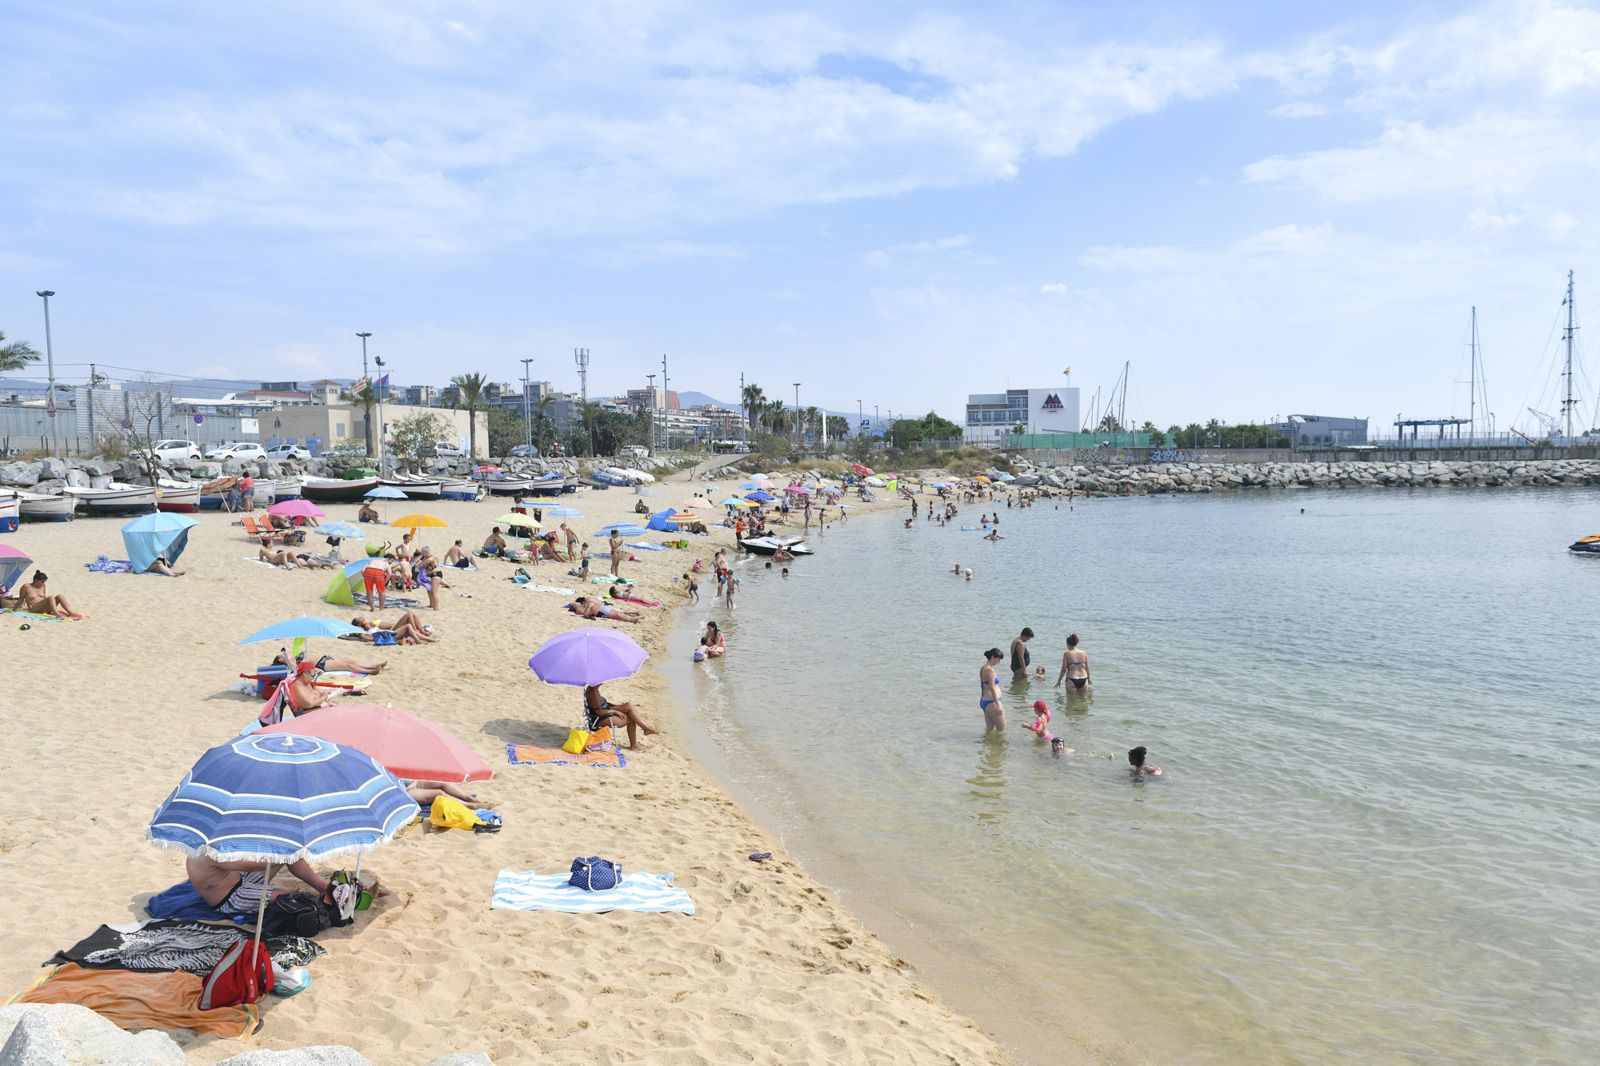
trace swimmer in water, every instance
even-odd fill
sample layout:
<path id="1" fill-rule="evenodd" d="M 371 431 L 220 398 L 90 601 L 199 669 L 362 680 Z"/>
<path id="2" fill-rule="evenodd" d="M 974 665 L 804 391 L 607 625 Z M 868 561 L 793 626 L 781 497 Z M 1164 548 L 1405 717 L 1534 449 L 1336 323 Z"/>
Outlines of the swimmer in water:
<path id="1" fill-rule="evenodd" d="M 973 578 L 973 571 L 969 568 L 965 570 L 965 580 L 970 582 Z"/>
<path id="2" fill-rule="evenodd" d="M 960 576 L 962 572 L 962 565 L 958 562 L 954 565 L 953 572 L 955 575 Z"/>
<path id="3" fill-rule="evenodd" d="M 1075 632 L 1067 637 L 1067 647 L 1062 660 L 1061 667 L 1055 686 L 1060 687 L 1064 679 L 1071 682 L 1075 689 L 1082 690 L 1093 683 L 1090 676 L 1089 660 L 1087 654 L 1078 647 L 1079 639 Z"/>
<path id="4" fill-rule="evenodd" d="M 1127 755 L 1132 775 L 1136 778 L 1142 775 L 1153 776 L 1161 776 L 1163 772 L 1160 767 L 1147 761 L 1147 749 L 1143 746 L 1139 746 L 1130 750 Z"/>
<path id="5" fill-rule="evenodd" d="M 997 530 L 993 530 L 981 539 L 992 541 L 996 541 L 1004 538 L 999 534 Z"/>
<path id="6" fill-rule="evenodd" d="M 1063 739 L 1059 737 L 1052 737 L 1050 743 L 1052 756 L 1059 758 L 1073 750 L 1065 747 Z"/>
<path id="7" fill-rule="evenodd" d="M 1010 647 L 1012 678 L 1013 683 L 1018 684 L 1026 681 L 1030 669 L 1031 657 L 1026 644 L 1033 638 L 1034 634 L 1030 627 L 1024 627 L 1019 636 L 1012 641 Z"/>
<path id="8" fill-rule="evenodd" d="M 979 706 L 985 718 L 986 732 L 999 732 L 1005 729 L 1005 718 L 996 665 L 1004 659 L 1004 654 L 997 648 L 990 648 L 985 653 L 985 662 L 980 671 L 980 697 Z"/>

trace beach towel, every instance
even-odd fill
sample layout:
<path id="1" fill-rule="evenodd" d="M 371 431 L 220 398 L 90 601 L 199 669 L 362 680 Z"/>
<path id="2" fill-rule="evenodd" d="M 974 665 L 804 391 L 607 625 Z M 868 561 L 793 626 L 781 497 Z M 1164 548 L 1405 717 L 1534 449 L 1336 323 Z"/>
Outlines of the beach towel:
<path id="1" fill-rule="evenodd" d="M 634 542 L 627 545 L 630 548 L 655 552 L 666 551 L 668 546 L 642 542 Z"/>
<path id="2" fill-rule="evenodd" d="M 507 758 L 510 765 L 577 765 L 608 768 L 621 768 L 627 765 L 626 756 L 614 745 L 608 745 L 604 748 L 585 752 L 580 755 L 573 755 L 560 748 L 547 748 L 528 745 L 507 744 Z"/>
<path id="3" fill-rule="evenodd" d="M 207 905 L 190 881 L 184 880 L 153 896 L 145 905 L 145 911 L 155 919 L 185 919 L 203 921 L 229 921 L 229 917 Z M 247 732 L 255 730 L 256 725 L 246 727 Z"/>
<path id="4" fill-rule="evenodd" d="M 127 560 L 110 560 L 106 555 L 101 555 L 93 562 L 85 564 L 85 568 L 93 572 L 110 573 L 132 573 L 133 569 L 131 562 Z"/>
<path id="5" fill-rule="evenodd" d="M 86 968 L 129 970 L 139 972 L 183 971 L 204 976 L 211 971 L 232 946 L 247 935 L 234 925 L 214 925 L 182 920 L 156 920 L 112 926 L 104 924 L 74 946 L 57 952 L 47 963 L 75 963 Z M 305 965 L 325 952 L 322 947 L 306 937 L 267 937 L 263 942 L 272 959 L 287 969 Z"/>
<path id="6" fill-rule="evenodd" d="M 516 910 L 550 910 L 571 913 L 602 913 L 620 910 L 660 913 L 695 914 L 694 904 L 686 892 L 674 884 L 674 873 L 663 874 L 626 872 L 623 882 L 613 889 L 591 892 L 569 885 L 570 872 L 542 875 L 536 873 L 502 869 L 496 879 L 491 902 L 491 909 Z"/>
<path id="7" fill-rule="evenodd" d="M 385 596 L 386 609 L 391 608 L 414 609 L 421 606 L 421 601 L 417 599 L 397 596 L 391 594 Z M 354 604 L 366 610 L 377 610 L 370 606 L 364 592 L 353 592 L 352 596 Z"/>
<path id="8" fill-rule="evenodd" d="M 576 590 L 568 588 L 564 588 L 531 583 L 520 586 L 525 590 L 548 593 L 553 593 L 565 596 L 572 596 L 576 595 Z"/>
<path id="9" fill-rule="evenodd" d="M 658 601 L 652 601 L 636 598 L 629 596 L 620 597 L 610 596 L 609 598 L 622 602 L 650 608 L 659 608 L 664 605 Z"/>
<path id="10" fill-rule="evenodd" d="M 56 968 L 13 1001 L 20 1003 L 74 1003 L 91 1009 L 124 1029 L 190 1029 L 198 1034 L 233 1039 L 255 1031 L 260 1026 L 260 1013 L 255 1005 L 239 1005 L 203 1011 L 197 1008 L 202 989 L 202 977 L 187 972 L 139 973 L 127 970 L 95 970 L 69 963 Z"/>
<path id="11" fill-rule="evenodd" d="M 0 609 L 0 614 L 14 615 L 29 623 L 44 622 L 59 622 L 79 619 L 71 619 L 51 614 L 43 614 L 14 609 Z"/>

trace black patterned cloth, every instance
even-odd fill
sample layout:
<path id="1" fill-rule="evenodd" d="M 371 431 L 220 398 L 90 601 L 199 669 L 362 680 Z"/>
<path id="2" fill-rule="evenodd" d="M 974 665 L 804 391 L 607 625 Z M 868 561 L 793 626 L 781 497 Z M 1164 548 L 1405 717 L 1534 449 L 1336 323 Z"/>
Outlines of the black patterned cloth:
<path id="1" fill-rule="evenodd" d="M 45 966 L 70 962 L 89 968 L 122 969 L 143 972 L 183 971 L 206 975 L 236 941 L 247 935 L 234 927 L 173 919 L 147 921 L 116 926 L 102 925 L 83 940 L 46 961 Z M 273 961 L 286 968 L 306 965 L 326 950 L 313 941 L 302 937 L 267 938 L 264 943 Z"/>

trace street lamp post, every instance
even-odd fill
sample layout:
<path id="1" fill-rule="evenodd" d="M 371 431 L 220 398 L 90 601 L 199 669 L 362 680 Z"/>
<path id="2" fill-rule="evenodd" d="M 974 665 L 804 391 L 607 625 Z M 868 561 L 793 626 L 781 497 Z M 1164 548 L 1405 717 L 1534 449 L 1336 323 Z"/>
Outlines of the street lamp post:
<path id="1" fill-rule="evenodd" d="M 875 413 L 872 428 L 875 434 L 879 429 L 880 424 L 879 415 L 879 405 L 875 405 L 874 409 Z"/>
<path id="2" fill-rule="evenodd" d="M 858 420 L 856 428 L 856 436 L 859 436 L 861 431 L 860 426 L 861 422 L 864 421 L 864 413 L 862 400 L 858 399 Z"/>
<path id="3" fill-rule="evenodd" d="M 53 369 L 53 353 L 49 309 L 49 298 L 56 293 L 52 290 L 40 290 L 35 293 L 43 300 L 47 356 L 47 379 L 48 383 L 47 406 L 51 444 L 51 453 L 53 457 L 59 457 L 59 439 L 57 419 L 55 384 Z"/>
<path id="4" fill-rule="evenodd" d="M 800 424 L 800 415 L 799 390 L 801 383 L 793 383 L 795 391 L 795 400 L 794 411 L 795 431 L 796 447 L 799 448 L 801 443 Z"/>
<path id="5" fill-rule="evenodd" d="M 372 332 L 359 332 L 355 334 L 361 339 L 362 349 L 363 369 L 362 378 L 370 391 L 371 385 L 368 375 L 368 363 L 367 340 L 372 336 Z M 364 436 L 367 453 L 371 454 L 373 450 L 373 440 L 370 413 L 370 407 L 367 408 L 368 416 L 364 420 Z"/>
<path id="6" fill-rule="evenodd" d="M 646 375 L 648 384 L 647 391 L 647 402 L 649 406 L 649 437 L 648 446 L 653 455 L 656 451 L 656 412 L 654 386 L 655 374 L 651 373 Z"/>
<path id="7" fill-rule="evenodd" d="M 375 391 L 377 404 L 378 424 L 376 436 L 378 469 L 381 477 L 384 471 L 384 451 L 383 442 L 384 432 L 383 397 L 382 391 Z M 384 360 L 380 356 L 373 359 L 379 371 L 379 380 L 383 377 Z M 374 383 L 369 383 L 369 388 L 377 390 L 378 386 Z"/>
<path id="8" fill-rule="evenodd" d="M 524 393 L 525 435 L 530 459 L 532 456 L 532 437 L 531 404 L 529 380 L 529 369 L 532 361 L 531 357 L 520 360 L 524 366 L 524 375 L 523 379 Z"/>

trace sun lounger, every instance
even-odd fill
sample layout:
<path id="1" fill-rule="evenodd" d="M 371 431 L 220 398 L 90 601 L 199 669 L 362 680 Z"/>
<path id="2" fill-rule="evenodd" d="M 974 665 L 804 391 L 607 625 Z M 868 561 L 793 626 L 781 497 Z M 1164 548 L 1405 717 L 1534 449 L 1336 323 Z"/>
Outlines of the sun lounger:
<path id="1" fill-rule="evenodd" d="M 246 533 L 256 540 L 264 544 L 272 544 L 281 542 L 287 539 L 290 534 L 286 531 L 281 531 L 274 528 L 264 520 L 247 514 L 241 518 L 241 523 Z"/>

